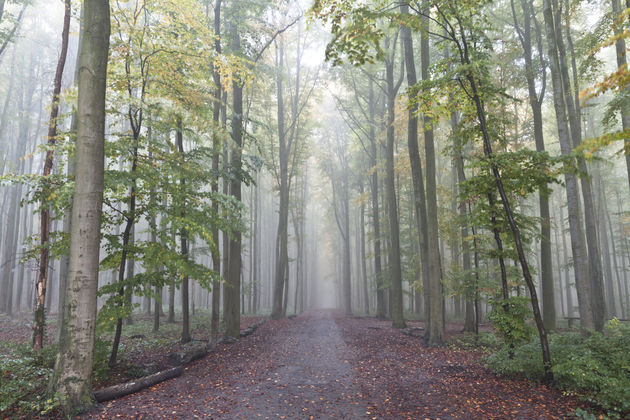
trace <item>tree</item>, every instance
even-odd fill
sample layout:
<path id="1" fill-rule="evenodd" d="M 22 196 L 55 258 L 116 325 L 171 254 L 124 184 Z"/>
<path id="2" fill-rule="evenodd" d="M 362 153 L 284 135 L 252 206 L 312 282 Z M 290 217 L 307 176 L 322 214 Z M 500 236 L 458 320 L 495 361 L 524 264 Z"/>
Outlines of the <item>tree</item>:
<path id="1" fill-rule="evenodd" d="M 433 118 L 426 112 L 423 119 L 423 127 L 425 142 L 426 170 L 427 228 L 427 246 L 428 250 L 427 271 L 429 288 L 427 292 L 430 296 L 427 303 L 428 309 L 428 330 L 424 340 L 428 343 L 434 345 L 442 345 L 444 341 L 444 308 L 441 264 L 440 260 L 438 230 L 436 171 L 436 163 L 433 126 Z M 430 63 L 429 40 L 430 21 L 428 13 L 430 6 L 427 1 L 421 19 L 422 23 L 421 38 L 421 63 L 423 83 L 430 82 L 429 67 Z"/>
<path id="2" fill-rule="evenodd" d="M 242 236 L 240 231 L 236 231 L 228 240 L 229 254 L 224 302 L 226 310 L 224 310 L 226 336 L 238 338 L 240 334 L 240 302 L 242 258 L 241 253 L 242 245 L 241 240 Z M 236 77 L 232 83 L 232 144 L 231 169 L 238 174 L 242 168 L 242 155 L 244 124 L 243 117 L 243 81 Z M 240 34 L 236 23 L 231 23 L 230 35 L 232 39 L 232 49 L 235 55 L 242 54 Z M 230 182 L 230 193 L 234 200 L 241 203 L 241 177 L 234 177 Z"/>
<path id="3" fill-rule="evenodd" d="M 591 299 L 591 284 L 588 276 L 587 255 L 584 246 L 584 237 L 580 212 L 581 205 L 579 200 L 577 180 L 575 175 L 568 171 L 565 175 L 571 245 L 574 263 L 574 270 L 581 322 L 581 326 L 586 329 L 595 328 Z M 543 10 L 549 54 L 550 67 L 552 79 L 554 106 L 558 130 L 558 134 L 562 155 L 569 156 L 572 152 L 572 147 L 567 119 L 565 99 L 564 97 L 558 50 L 556 43 L 557 37 L 551 0 L 545 0 L 543 4 Z"/>
<path id="4" fill-rule="evenodd" d="M 553 377 L 550 352 L 547 337 L 547 333 L 542 321 L 535 287 L 525 252 L 520 229 L 515 219 L 515 215 L 503 182 L 503 177 L 501 173 L 492 148 L 492 142 L 487 122 L 486 103 L 492 89 L 487 86 L 484 69 L 482 52 L 473 50 L 471 40 L 481 36 L 478 32 L 480 28 L 475 25 L 479 4 L 473 1 L 465 3 L 461 9 L 447 3 L 433 2 L 432 6 L 436 8 L 441 18 L 441 25 L 447 36 L 454 44 L 460 66 L 456 69 L 458 82 L 474 106 L 482 139 L 484 155 L 488 162 L 495 185 L 505 214 L 505 218 L 511 232 L 523 276 L 529 290 L 534 317 L 539 336 L 543 363 L 546 381 L 551 381 Z M 494 219 L 496 215 L 492 215 L 496 242 L 501 252 L 501 244 Z M 493 207 L 492 195 L 488 194 L 490 207 Z M 505 278 L 504 267 L 501 272 Z M 507 298 L 504 289 L 504 300 Z"/>
<path id="5" fill-rule="evenodd" d="M 24 1 L 19 13 L 18 13 L 17 17 L 12 16 L 5 13 L 5 0 L 0 0 L 0 23 L 4 23 L 7 21 L 12 21 L 12 27 L 6 32 L 0 30 L 0 63 L 4 53 L 9 44 L 14 41 L 16 37 L 25 12 L 28 5 L 29 5 L 28 1 Z"/>
<path id="6" fill-rule="evenodd" d="M 325 171 L 331 182 L 331 187 L 333 195 L 332 200 L 332 205 L 336 224 L 343 244 L 342 249 L 342 268 L 341 272 L 342 296 L 343 308 L 346 315 L 352 315 L 351 271 L 350 222 L 350 190 L 349 179 L 350 173 L 348 147 L 348 137 L 344 130 L 333 126 L 334 133 L 330 133 L 325 136 L 329 138 L 326 143 L 331 154 L 326 160 L 326 164 Z"/>
<path id="7" fill-rule="evenodd" d="M 542 31 L 535 13 L 533 1 L 527 0 L 520 0 L 523 17 L 522 26 L 518 20 L 514 0 L 510 1 L 514 23 L 514 26 L 523 50 L 523 57 L 525 61 L 525 76 L 527 83 L 529 101 L 532 112 L 534 128 L 534 134 L 537 152 L 545 152 L 543 128 L 542 106 L 546 89 L 547 67 L 545 58 L 543 54 Z M 551 250 L 551 231 L 549 201 L 543 194 L 539 194 L 539 203 L 541 222 L 541 243 L 540 248 L 542 296 L 543 300 L 543 319 L 547 330 L 554 330 L 556 325 L 555 299 Z M 533 54 L 533 45 L 534 39 L 537 47 L 538 64 L 534 63 Z M 540 87 L 538 92 L 536 74 L 540 74 L 542 79 L 537 82 Z M 532 22 L 534 27 L 535 39 L 532 36 Z"/>
<path id="8" fill-rule="evenodd" d="M 78 84 L 78 117 L 76 182 L 72 213 L 72 224 L 69 269 L 64 311 L 64 323 L 61 327 L 59 350 L 51 383 L 51 390 L 60 395 L 67 413 L 90 406 L 93 400 L 91 383 L 96 317 L 96 295 L 98 283 L 101 208 L 103 190 L 104 158 L 105 100 L 110 28 L 109 0 L 84 0 L 84 25 L 81 33 L 80 68 Z"/>
<path id="9" fill-rule="evenodd" d="M 213 79 L 215 86 L 213 102 L 213 121 L 215 128 L 215 132 L 213 138 L 213 147 L 212 168 L 215 173 L 219 173 L 220 151 L 220 147 L 219 128 L 221 125 L 220 119 L 221 109 L 223 105 L 222 100 L 223 89 L 220 71 L 219 67 L 215 65 L 213 68 Z M 212 340 L 217 340 L 219 335 L 220 300 L 221 286 L 220 280 L 213 284 L 212 293 L 212 309 L 210 335 Z M 221 42 L 221 10 L 222 0 L 217 0 L 214 9 L 214 15 L 213 28 L 215 40 L 214 45 L 214 49 L 216 54 L 220 55 L 222 51 Z M 213 268 L 217 273 L 221 273 L 221 257 L 218 248 L 212 252 L 212 262 Z M 213 241 L 217 246 L 219 242 L 219 229 L 215 228 L 212 233 Z M 219 191 L 218 176 L 211 186 L 212 192 L 217 195 Z M 213 202 L 213 209 L 218 212 L 219 204 L 216 199 Z M 209 16 L 209 10 L 207 10 L 205 15 Z"/>
<path id="10" fill-rule="evenodd" d="M 64 4 L 65 10 L 62 34 L 62 45 L 54 80 L 53 96 L 52 101 L 47 143 L 47 148 L 43 172 L 43 186 L 40 219 L 40 257 L 37 284 L 37 296 L 35 314 L 35 325 L 33 339 L 33 349 L 39 349 L 43 348 L 45 321 L 45 309 L 49 255 L 50 217 L 50 208 L 46 202 L 52 192 L 46 179 L 50 174 L 53 166 L 54 148 L 57 138 L 57 120 L 59 112 L 59 97 L 61 90 L 61 83 L 67 55 L 71 12 L 71 0 L 65 0 Z"/>
<path id="11" fill-rule="evenodd" d="M 429 270 L 429 257 L 427 208 L 422 165 L 418 144 L 418 105 L 412 98 L 409 107 L 407 135 L 409 156 L 411 169 L 414 195 L 414 206 L 419 242 L 422 267 L 422 277 L 425 294 L 425 318 L 430 323 L 432 322 L 428 312 L 430 307 L 428 295 L 432 289 Z M 408 88 L 412 88 L 418 83 L 415 61 L 411 27 L 402 26 L 401 33 L 404 51 Z M 400 6 L 401 14 L 405 15 L 409 13 L 409 5 L 402 3 Z M 425 59 L 422 63 L 422 74 L 426 75 L 428 62 Z M 423 52 L 426 41 L 423 36 L 422 41 Z"/>
<path id="12" fill-rule="evenodd" d="M 312 79 L 308 74 L 304 78 L 302 71 L 306 39 L 302 32 L 301 23 L 298 18 L 291 23 L 282 22 L 287 28 L 297 23 L 297 38 L 294 73 L 290 70 L 292 66 L 287 55 L 286 38 L 285 34 L 280 34 L 274 39 L 275 49 L 275 70 L 277 107 L 276 111 L 277 135 L 277 146 L 273 135 L 271 135 L 268 151 L 263 152 L 278 186 L 279 197 L 278 228 L 276 239 L 276 264 L 274 276 L 272 318 L 279 318 L 286 314 L 286 301 L 288 297 L 289 274 L 288 237 L 291 188 L 296 175 L 303 162 L 303 152 L 305 140 L 301 134 L 301 119 L 310 100 L 318 79 L 317 73 Z M 289 103 L 285 107 L 285 98 L 288 93 Z"/>

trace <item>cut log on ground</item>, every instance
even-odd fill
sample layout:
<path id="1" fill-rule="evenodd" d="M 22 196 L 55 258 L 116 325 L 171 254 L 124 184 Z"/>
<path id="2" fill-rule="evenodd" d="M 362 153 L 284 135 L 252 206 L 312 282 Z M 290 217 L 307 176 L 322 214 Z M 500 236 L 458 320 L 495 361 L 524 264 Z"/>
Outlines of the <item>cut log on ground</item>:
<path id="1" fill-rule="evenodd" d="M 152 386 L 166 380 L 180 376 L 184 370 L 183 366 L 179 366 L 174 368 L 168 369 L 140 379 L 122 384 L 111 386 L 98 391 L 94 392 L 94 396 L 97 402 L 99 403 L 111 400 L 137 392 L 142 389 Z"/>
<path id="2" fill-rule="evenodd" d="M 181 351 L 169 354 L 168 358 L 168 362 L 171 366 L 175 366 L 184 365 L 192 361 L 199 359 L 203 357 L 207 354 L 208 350 L 207 346 L 205 342 L 193 342 L 186 345 Z"/>

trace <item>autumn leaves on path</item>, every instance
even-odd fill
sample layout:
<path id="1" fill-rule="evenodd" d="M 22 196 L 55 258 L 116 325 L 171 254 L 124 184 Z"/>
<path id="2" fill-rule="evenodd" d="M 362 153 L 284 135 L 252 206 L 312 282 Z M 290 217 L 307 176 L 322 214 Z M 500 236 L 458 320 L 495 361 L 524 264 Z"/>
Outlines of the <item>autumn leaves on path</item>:
<path id="1" fill-rule="evenodd" d="M 104 404 L 88 414 L 85 418 L 215 418 L 236 419 L 275 418 L 323 419 L 396 418 L 467 419 L 490 418 L 562 418 L 575 407 L 575 402 L 546 387 L 536 387 L 526 382 L 499 379 L 482 367 L 474 353 L 446 348 L 424 348 L 418 338 L 405 336 L 385 323 L 371 319 L 345 318 L 340 314 L 327 311 L 313 311 L 296 318 L 267 322 L 252 335 L 234 344 L 223 344 L 207 357 L 188 366 L 182 376 L 130 396 Z"/>

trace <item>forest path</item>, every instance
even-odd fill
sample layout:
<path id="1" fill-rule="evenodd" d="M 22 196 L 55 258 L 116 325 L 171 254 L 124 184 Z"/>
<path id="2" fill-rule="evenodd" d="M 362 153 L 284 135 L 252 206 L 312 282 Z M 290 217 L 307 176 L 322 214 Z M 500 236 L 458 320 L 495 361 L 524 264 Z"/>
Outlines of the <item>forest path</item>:
<path id="1" fill-rule="evenodd" d="M 182 376 L 129 396 L 103 404 L 86 414 L 84 418 L 118 418 L 171 419 L 178 418 L 261 419 L 377 419 L 561 419 L 576 408 L 576 401 L 544 386 L 499 378 L 481 365 L 479 352 L 449 348 L 424 348 L 418 338 L 406 336 L 391 327 L 391 322 L 365 318 L 349 318 L 336 311 L 310 311 L 298 317 L 266 322 L 252 335 L 232 344 L 222 344 L 206 358 L 189 364 Z"/>
<path id="2" fill-rule="evenodd" d="M 234 344 L 221 346 L 206 358 L 187 366 L 184 375 L 133 395 L 106 403 L 86 415 L 85 418 L 185 418 L 268 419 L 277 418 L 352 419 L 365 417 L 366 403 L 361 400 L 353 369 L 352 355 L 345 344 L 331 311 L 310 311 L 296 318 L 267 322 L 252 335 Z"/>

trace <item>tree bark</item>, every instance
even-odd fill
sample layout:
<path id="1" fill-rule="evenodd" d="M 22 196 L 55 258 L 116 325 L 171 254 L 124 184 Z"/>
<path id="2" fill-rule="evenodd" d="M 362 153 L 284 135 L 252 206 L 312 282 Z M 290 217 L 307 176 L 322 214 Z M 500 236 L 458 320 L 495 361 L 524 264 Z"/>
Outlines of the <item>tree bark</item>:
<path id="1" fill-rule="evenodd" d="M 602 180 L 601 167 L 598 163 L 596 169 L 596 180 L 598 188 L 598 227 L 600 234 L 600 241 L 603 259 L 602 264 L 605 288 L 604 287 L 606 306 L 606 315 L 607 319 L 611 319 L 617 315 L 616 307 L 615 296 L 621 295 L 621 289 L 615 294 L 613 279 L 611 257 L 614 258 L 610 251 L 608 233 L 606 226 L 605 190 L 605 186 Z"/>
<path id="2" fill-rule="evenodd" d="M 240 333 L 240 298 L 241 268 L 242 264 L 241 255 L 241 235 L 240 231 L 235 231 L 229 241 L 229 261 L 227 281 L 227 286 L 225 290 L 225 311 L 226 335 L 237 338 Z M 232 88 L 233 94 L 232 138 L 233 142 L 231 165 L 235 175 L 230 184 L 231 194 L 237 202 L 241 202 L 241 187 L 240 172 L 242 165 L 243 129 L 243 88 L 241 80 L 234 80 Z M 240 34 L 234 23 L 232 29 L 233 51 L 238 54 L 241 50 Z"/>
<path id="3" fill-rule="evenodd" d="M 418 106 L 414 98 L 409 97 L 411 104 L 408 111 L 408 126 L 407 135 L 409 156 L 412 176 L 415 220 L 417 225 L 422 271 L 422 278 L 425 300 L 425 319 L 429 319 L 429 312 L 430 304 L 427 292 L 430 290 L 429 253 L 428 246 L 428 228 L 427 209 L 424 182 L 418 142 Z M 404 51 L 408 89 L 414 89 L 417 82 L 412 34 L 410 27 L 402 26 L 401 33 Z M 407 4 L 401 4 L 400 9 L 402 14 L 407 14 L 409 8 Z"/>
<path id="4" fill-rule="evenodd" d="M 426 182 L 427 218 L 427 236 L 429 289 L 428 310 L 428 325 L 424 339 L 428 345 L 442 345 L 444 341 L 445 328 L 444 311 L 444 304 L 441 263 L 440 259 L 437 205 L 436 161 L 434 141 L 433 124 L 431 117 L 425 114 L 423 118 L 423 128 L 425 143 Z M 425 82 L 430 80 L 429 69 L 430 61 L 429 38 L 429 20 L 426 14 L 422 16 L 423 28 L 421 35 L 421 62 L 422 78 Z"/>
<path id="5" fill-rule="evenodd" d="M 585 231 L 588 262 L 588 277 L 591 288 L 591 307 L 593 315 L 594 328 L 599 331 L 603 329 L 605 318 L 605 308 L 601 259 L 598 240 L 597 224 L 593 200 L 592 187 L 585 159 L 578 156 L 577 161 L 581 173 L 580 180 L 584 210 Z M 569 122 L 569 133 L 573 148 L 578 147 L 582 142 L 581 125 L 581 118 L 579 104 L 571 93 L 571 89 L 567 61 L 567 56 L 562 34 L 561 15 L 558 0 L 552 0 L 555 13 L 554 21 L 556 36 L 555 42 L 557 47 L 559 68 L 563 91 Z M 567 29 L 567 36 L 570 41 L 570 34 Z M 577 87 L 577 79 L 575 82 Z"/>
<path id="6" fill-rule="evenodd" d="M 65 304 L 65 292 L 68 275 L 69 259 L 69 255 L 64 255 L 60 258 L 59 281 L 59 291 L 58 314 L 57 326 L 62 325 L 64 321 L 63 316 L 64 313 L 63 308 Z M 72 203 L 65 211 L 63 222 L 63 232 L 69 235 L 71 231 L 71 219 Z M 67 168 L 67 175 L 69 179 L 74 179 L 76 168 L 76 160 L 68 155 Z M 74 102 L 70 128 L 70 132 L 76 136 L 78 123 L 76 104 Z M 77 54 L 73 79 L 73 86 L 77 86 L 78 82 L 80 67 L 80 55 Z M 81 21 L 80 26 L 82 29 L 84 18 L 83 6 L 81 6 L 80 19 Z M 78 49 L 80 52 L 82 45 L 82 39 L 80 36 Z M 59 341 L 59 334 L 61 329 L 57 327 L 57 341 Z"/>
<path id="7" fill-rule="evenodd" d="M 109 0 L 84 0 L 84 28 L 81 34 L 83 41 L 80 53 L 80 68 L 78 90 L 77 176 L 72 214 L 69 275 L 66 291 L 64 322 L 61 326 L 59 349 L 51 382 L 51 390 L 61 396 L 66 413 L 92 405 L 91 379 L 96 317 L 96 295 L 98 284 L 99 254 L 101 208 L 103 191 L 105 107 L 106 82 L 110 27 L 109 14 Z"/>
<path id="8" fill-rule="evenodd" d="M 177 366 L 139 379 L 122 384 L 111 386 L 94 392 L 94 399 L 99 403 L 119 398 L 131 394 L 135 393 L 141 390 L 157 384 L 166 380 L 180 376 L 184 370 L 183 366 Z"/>
<path id="9" fill-rule="evenodd" d="M 385 62 L 387 87 L 387 122 L 386 131 L 387 135 L 386 148 L 386 172 L 385 181 L 391 242 L 389 253 L 390 272 L 391 310 L 392 324 L 394 328 L 402 328 L 406 326 L 403 314 L 402 281 L 400 247 L 400 233 L 395 183 L 394 146 L 395 140 L 395 102 L 402 79 L 397 83 L 394 79 L 394 65 L 396 42 L 394 42 L 391 57 Z"/>
<path id="10" fill-rule="evenodd" d="M 514 0 L 511 1 L 514 22 L 523 50 L 523 55 L 525 62 L 525 73 L 528 89 L 529 102 L 532 111 L 536 149 L 539 153 L 545 151 L 542 110 L 542 104 L 546 88 L 546 64 L 542 49 L 542 36 L 540 26 L 536 17 L 534 8 L 531 0 L 521 0 L 521 7 L 523 14 L 523 27 L 519 26 L 514 6 Z M 541 223 L 541 234 L 540 249 L 542 298 L 543 302 L 543 319 L 545 326 L 548 330 L 554 330 L 556 326 L 555 295 L 553 277 L 553 270 L 551 252 L 551 232 L 549 203 L 547 197 L 539 192 L 539 203 Z M 532 53 L 533 45 L 531 30 L 533 20 L 537 44 L 537 53 L 541 63 L 542 82 L 538 93 Z"/>
<path id="11" fill-rule="evenodd" d="M 591 302 L 591 285 L 588 274 L 588 257 L 584 245 L 584 237 L 580 210 L 581 206 L 578 194 L 578 186 L 576 176 L 567 171 L 565 177 L 571 246 L 574 263 L 574 270 L 581 324 L 583 329 L 591 329 L 595 327 Z M 558 136 L 562 155 L 570 156 L 574 147 L 571 142 L 567 118 L 566 109 L 557 45 L 557 39 L 552 8 L 551 0 L 544 0 L 543 7 L 544 17 L 549 53 L 555 111 L 558 129 Z"/>
<path id="12" fill-rule="evenodd" d="M 189 304 L 189 277 L 187 274 L 182 277 L 181 299 L 182 297 L 182 317 L 183 315 L 181 342 L 184 343 L 191 341 L 190 329 Z M 184 166 L 183 130 L 183 125 L 181 116 L 177 116 L 176 143 L 180 157 L 180 164 Z M 186 226 L 183 226 L 179 231 L 181 254 L 185 261 L 187 262 L 189 258 L 188 241 L 188 235 Z M 179 205 L 181 206 L 180 215 L 183 221 L 186 215 L 186 204 L 184 199 Z M 183 176 L 180 180 L 180 184 L 182 191 L 182 195 L 185 195 L 186 184 L 186 180 Z"/>
<path id="13" fill-rule="evenodd" d="M 213 78 L 215 86 L 213 110 L 213 121 L 214 125 L 212 167 L 213 171 L 216 175 L 211 184 L 211 189 L 214 194 L 218 194 L 219 190 L 219 181 L 218 177 L 220 156 L 221 141 L 219 135 L 219 131 L 221 126 L 220 117 L 222 102 L 222 93 L 223 89 L 222 85 L 221 76 L 218 68 L 213 67 Z M 219 334 L 220 308 L 221 280 L 213 281 L 212 296 L 212 309 L 210 335 L 213 341 L 218 340 Z M 217 55 L 222 54 L 221 39 L 221 8 L 222 0 L 217 0 L 214 9 L 214 29 L 215 41 L 214 48 Z M 212 251 L 212 267 L 218 278 L 221 274 L 221 255 L 219 249 L 219 229 L 213 226 L 212 233 L 213 240 L 215 247 Z M 218 200 L 214 200 L 212 206 L 214 212 L 218 214 L 219 208 Z"/>
<path id="14" fill-rule="evenodd" d="M 380 216 L 379 203 L 378 151 L 376 134 L 375 130 L 376 124 L 376 104 L 374 94 L 374 83 L 371 77 L 369 82 L 369 102 L 368 100 L 370 149 L 371 183 L 372 219 L 374 234 L 374 262 L 376 289 L 376 317 L 380 319 L 385 318 L 385 296 L 382 269 L 381 244 Z"/>
<path id="15" fill-rule="evenodd" d="M 366 316 L 370 314 L 369 289 L 366 262 L 366 244 L 365 221 L 365 205 L 362 201 L 360 211 L 360 227 L 359 225 L 360 233 L 360 270 L 363 283 L 363 293 L 365 312 Z M 360 195 L 363 196 L 364 192 L 364 184 L 362 178 L 360 181 Z"/>
<path id="16" fill-rule="evenodd" d="M 279 217 L 276 244 L 276 256 L 275 279 L 273 295 L 272 319 L 277 319 L 283 317 L 283 299 L 285 291 L 284 288 L 288 281 L 288 222 L 289 200 L 288 157 L 285 120 L 283 77 L 282 72 L 284 68 L 284 46 L 282 40 L 280 40 L 277 52 L 277 75 L 276 79 L 277 95 L 278 142 L 279 150 L 279 194 L 280 198 L 279 209 Z"/>

